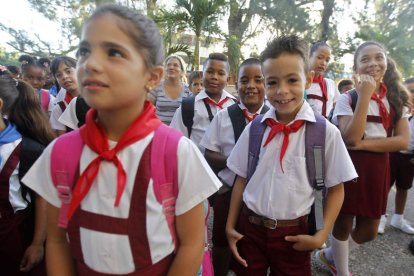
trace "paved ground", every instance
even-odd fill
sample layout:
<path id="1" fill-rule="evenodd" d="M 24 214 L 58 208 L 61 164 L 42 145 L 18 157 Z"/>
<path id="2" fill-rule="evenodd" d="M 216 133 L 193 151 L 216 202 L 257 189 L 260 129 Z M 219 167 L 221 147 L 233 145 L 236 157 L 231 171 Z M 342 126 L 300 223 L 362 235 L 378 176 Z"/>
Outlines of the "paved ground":
<path id="1" fill-rule="evenodd" d="M 383 235 L 379 235 L 377 239 L 356 249 L 350 256 L 350 270 L 354 276 L 365 276 L 369 275 L 376 276 L 414 276 L 414 257 L 408 249 L 408 245 L 413 237 L 400 231 L 388 225 L 394 210 L 394 201 L 395 191 L 391 190 L 389 197 L 389 202 L 387 210 L 388 218 L 388 224 Z M 414 224 L 414 189 L 410 189 L 406 208 L 405 217 Z M 332 274 L 313 259 L 312 262 L 312 274 L 316 276 L 327 276 Z M 235 275 L 230 272 L 229 275 Z M 210 223 L 211 226 L 211 218 Z"/>
<path id="2" fill-rule="evenodd" d="M 379 235 L 376 240 L 360 247 L 351 253 L 350 258 L 350 270 L 354 276 L 371 275 L 379 276 L 386 275 L 410 276 L 414 275 L 414 257 L 408 249 L 408 244 L 414 236 L 408 235 L 388 225 L 394 210 L 394 201 L 395 191 L 391 190 L 389 197 L 387 212 L 388 216 L 388 224 L 383 235 Z M 410 189 L 409 196 L 406 207 L 405 217 L 414 224 L 414 190 Z M 332 275 L 325 268 L 317 263 L 313 259 L 313 275 L 323 276 L 328 275 Z"/>

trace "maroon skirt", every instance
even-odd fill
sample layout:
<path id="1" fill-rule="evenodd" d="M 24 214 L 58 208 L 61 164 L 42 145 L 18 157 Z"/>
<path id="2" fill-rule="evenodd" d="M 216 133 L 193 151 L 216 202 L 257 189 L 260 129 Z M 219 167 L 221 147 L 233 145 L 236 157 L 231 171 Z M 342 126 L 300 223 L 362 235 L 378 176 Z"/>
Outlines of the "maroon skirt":
<path id="1" fill-rule="evenodd" d="M 340 213 L 371 218 L 378 219 L 386 212 L 387 201 L 390 182 L 390 176 L 389 153 L 379 153 L 363 151 L 355 151 L 349 150 L 349 153 L 358 174 L 357 180 L 349 181 L 344 183 L 345 195 L 344 202 Z"/>

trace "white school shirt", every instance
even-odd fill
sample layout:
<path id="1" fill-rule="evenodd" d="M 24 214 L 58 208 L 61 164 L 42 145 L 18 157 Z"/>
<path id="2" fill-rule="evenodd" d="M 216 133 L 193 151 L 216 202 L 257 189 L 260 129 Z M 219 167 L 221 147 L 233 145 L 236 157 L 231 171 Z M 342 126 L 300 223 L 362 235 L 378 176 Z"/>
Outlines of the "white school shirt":
<path id="1" fill-rule="evenodd" d="M 74 97 L 67 106 L 65 110 L 58 119 L 59 122 L 64 125 L 74 130 L 79 128 L 78 125 L 79 122 L 77 117 L 76 114 L 76 101 L 77 97 Z"/>
<path id="2" fill-rule="evenodd" d="M 128 174 L 125 188 L 118 208 L 114 207 L 116 188 L 117 170 L 113 163 L 103 161 L 100 166 L 98 174 L 89 192 L 80 205 L 83 210 L 112 217 L 127 218 L 130 208 L 130 196 L 133 190 L 135 176 L 142 154 L 151 141 L 154 135 L 153 133 L 118 152 L 117 156 Z M 206 199 L 220 188 L 221 184 L 195 145 L 188 139 L 184 137 L 179 141 L 177 153 L 178 157 L 178 177 L 179 193 L 177 198 L 175 215 L 182 215 Z M 80 231 L 81 247 L 85 262 L 91 269 L 110 274 L 126 274 L 134 271 L 135 267 L 129 242 L 128 236 L 94 231 L 81 227 Z M 154 193 L 152 180 L 150 180 L 146 199 L 147 211 L 146 217 L 147 233 L 152 262 L 156 263 L 173 252 L 174 245 L 162 207 L 157 200 Z M 34 190 L 55 207 L 60 207 L 61 203 L 56 189 L 52 182 L 50 170 L 50 159 L 51 151 L 54 141 L 45 150 L 23 179 L 24 183 Z M 90 162 L 98 155 L 85 145 L 83 149 L 80 161 L 80 172 L 82 173 Z M 115 148 L 116 142 L 110 141 L 110 148 Z M 105 256 L 109 253 L 110 257 Z"/>
<path id="3" fill-rule="evenodd" d="M 56 103 L 53 109 L 49 119 L 50 124 L 52 129 L 66 131 L 66 127 L 63 123 L 59 122 L 59 119 L 63 112 L 59 104 L 56 104 L 63 101 L 66 107 L 68 105 L 65 101 L 66 91 L 63 87 L 59 92 L 55 99 Z"/>
<path id="4" fill-rule="evenodd" d="M 324 116 L 328 116 L 335 103 L 340 95 L 340 93 L 335 82 L 334 81 L 330 79 L 324 78 L 326 84 L 327 90 L 327 95 L 328 97 L 326 105 L 326 114 L 322 114 L 322 108 L 323 104 L 322 101 L 315 99 L 307 99 L 308 102 L 312 108 L 314 110 L 320 114 Z M 312 83 L 309 89 L 306 90 L 306 94 L 309 95 L 314 95 L 321 96 L 322 98 L 323 94 L 322 91 L 318 83 Z"/>
<path id="5" fill-rule="evenodd" d="M 212 121 L 202 139 L 200 143 L 201 146 L 212 151 L 220 153 L 227 157 L 229 156 L 235 144 L 235 139 L 233 127 L 228 111 L 228 107 L 218 112 Z M 217 174 L 223 182 L 228 186 L 232 187 L 236 176 L 231 170 L 226 167 Z M 247 109 L 243 103 L 238 103 L 239 107 L 243 110 L 243 109 Z M 254 114 L 260 114 L 263 107 L 263 104 L 258 111 Z M 245 119 L 246 125 L 250 122 L 246 119 Z M 255 115 L 248 112 L 250 116 Z"/>
<path id="6" fill-rule="evenodd" d="M 338 120 L 338 116 L 353 116 L 354 112 L 352 111 L 351 104 L 351 100 L 350 95 L 345 93 L 346 94 L 341 94 L 337 101 L 334 111 L 332 121 L 335 125 L 339 125 Z M 364 138 L 383 138 L 387 137 L 387 133 L 382 124 L 374 122 L 366 122 L 366 125 L 364 133 Z M 377 102 L 371 99 L 369 103 L 367 115 L 380 116 L 379 106 Z M 390 111 L 390 106 L 388 101 L 385 96 L 382 100 L 389 114 Z"/>
<path id="7" fill-rule="evenodd" d="M 204 101 L 205 98 L 209 98 L 204 89 L 195 97 L 193 124 L 190 138 L 199 148 L 204 153 L 204 148 L 199 144 L 206 130 L 210 123 L 209 117 Z M 170 126 L 180 131 L 188 138 L 188 132 L 186 127 L 183 123 L 181 109 L 183 108 L 180 106 L 176 111 L 171 122 Z M 223 109 L 230 106 L 234 104 L 236 98 L 225 90 L 223 92 L 219 101 L 219 102 L 223 100 L 227 97 L 230 98 L 223 105 Z M 213 116 L 215 116 L 220 109 L 220 108 L 216 106 L 210 105 Z"/>
<path id="8" fill-rule="evenodd" d="M 283 159 L 283 165 L 284 173 L 282 172 L 279 160 L 284 134 L 278 133 L 267 146 L 262 148 L 270 132 L 270 127 L 266 128 L 261 145 L 258 165 L 243 193 L 243 200 L 249 209 L 260 215 L 274 219 L 284 219 L 291 220 L 309 214 L 314 200 L 314 191 L 309 182 L 307 174 L 305 156 L 305 136 L 306 124 L 296 132 L 289 135 L 289 144 Z M 327 121 L 326 126 L 325 149 L 325 184 L 327 188 L 331 187 L 343 182 L 356 178 L 357 174 L 347 150 L 343 142 L 338 128 Z M 250 123 L 245 129 L 227 160 L 227 166 L 238 175 L 247 178 Z M 315 122 L 315 116 L 309 104 L 305 101 L 294 119 Z M 267 118 L 276 119 L 275 110 L 273 106 L 264 116 L 262 122 Z"/>
<path id="9" fill-rule="evenodd" d="M 16 167 L 12 173 L 9 179 L 9 201 L 15 213 L 20 210 L 27 208 L 28 204 L 22 196 L 21 192 L 22 187 L 20 183 L 18 174 L 19 168 L 19 162 Z M 10 143 L 0 145 L 0 153 L 1 157 L 0 170 L 1 172 L 3 169 L 5 164 L 16 147 L 22 140 L 21 138 Z M 30 197 L 31 196 L 27 195 L 26 199 L 30 202 Z M 0 220 L 1 222 L 1 217 Z"/>

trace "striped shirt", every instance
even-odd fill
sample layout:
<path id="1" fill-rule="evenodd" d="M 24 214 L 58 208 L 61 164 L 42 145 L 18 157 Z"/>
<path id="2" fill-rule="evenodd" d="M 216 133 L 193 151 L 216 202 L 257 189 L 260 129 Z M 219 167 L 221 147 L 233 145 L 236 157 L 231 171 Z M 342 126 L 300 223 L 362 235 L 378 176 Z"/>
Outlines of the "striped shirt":
<path id="1" fill-rule="evenodd" d="M 183 87 L 182 91 L 180 95 L 177 99 L 172 99 L 167 96 L 164 91 L 164 82 L 161 82 L 160 85 L 155 88 L 151 91 L 149 96 L 154 100 L 156 108 L 156 114 L 158 117 L 164 124 L 169 125 L 177 108 L 181 105 L 182 99 L 192 94 L 191 93 L 187 85 L 183 83 Z"/>

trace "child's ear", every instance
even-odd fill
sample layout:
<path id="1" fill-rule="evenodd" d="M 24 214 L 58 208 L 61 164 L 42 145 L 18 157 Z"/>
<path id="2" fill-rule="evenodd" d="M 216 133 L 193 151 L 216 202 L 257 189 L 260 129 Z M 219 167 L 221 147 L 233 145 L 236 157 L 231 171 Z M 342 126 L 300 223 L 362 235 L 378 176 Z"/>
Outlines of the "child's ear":
<path id="1" fill-rule="evenodd" d="M 149 73 L 149 78 L 145 86 L 149 88 L 149 90 L 148 92 L 157 86 L 158 86 L 163 77 L 164 73 L 164 69 L 163 66 L 156 66 L 152 68 Z"/>
<path id="2" fill-rule="evenodd" d="M 307 75 L 306 80 L 306 84 L 305 89 L 309 89 L 312 83 L 315 73 L 313 70 L 310 70 L 308 74 Z"/>

